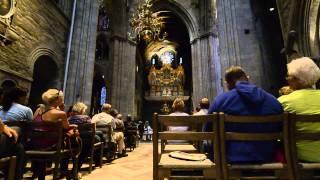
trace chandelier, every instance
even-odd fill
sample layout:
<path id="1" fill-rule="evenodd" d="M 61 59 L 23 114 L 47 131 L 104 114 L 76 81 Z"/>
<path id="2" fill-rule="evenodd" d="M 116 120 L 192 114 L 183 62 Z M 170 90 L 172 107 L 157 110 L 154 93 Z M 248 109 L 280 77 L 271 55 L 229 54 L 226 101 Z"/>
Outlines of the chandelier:
<path id="1" fill-rule="evenodd" d="M 166 31 L 162 34 L 161 35 L 162 31 L 161 31 L 164 26 L 164 19 L 168 17 L 164 16 L 160 16 L 160 13 L 164 12 L 168 12 L 167 11 L 163 11 L 153 12 L 151 8 L 152 6 L 151 0 L 145 0 L 145 2 L 138 7 L 136 12 L 132 15 L 131 20 L 130 18 L 131 33 L 128 33 L 131 38 L 135 39 L 136 36 L 139 42 L 142 38 L 145 42 L 149 43 L 153 40 L 163 40 L 167 35 Z"/>

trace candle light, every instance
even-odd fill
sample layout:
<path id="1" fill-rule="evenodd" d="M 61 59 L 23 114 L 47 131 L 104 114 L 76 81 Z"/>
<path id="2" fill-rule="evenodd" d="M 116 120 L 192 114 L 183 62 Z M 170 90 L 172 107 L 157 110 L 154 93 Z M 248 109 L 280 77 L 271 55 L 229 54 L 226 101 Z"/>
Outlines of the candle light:
<path id="1" fill-rule="evenodd" d="M 156 64 L 155 63 L 155 59 L 152 59 L 152 65 Z"/>
<path id="2" fill-rule="evenodd" d="M 182 57 L 180 57 L 180 60 L 179 64 L 182 64 Z"/>

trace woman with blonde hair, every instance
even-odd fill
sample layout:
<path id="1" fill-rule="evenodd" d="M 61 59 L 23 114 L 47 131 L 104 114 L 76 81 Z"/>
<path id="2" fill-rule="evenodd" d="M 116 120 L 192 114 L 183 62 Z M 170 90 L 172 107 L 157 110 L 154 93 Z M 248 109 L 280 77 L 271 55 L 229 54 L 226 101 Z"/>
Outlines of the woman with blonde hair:
<path id="1" fill-rule="evenodd" d="M 68 130 L 72 128 L 77 127 L 76 125 L 69 125 L 67 118 L 67 116 L 65 112 L 59 109 L 59 108 L 63 103 L 63 92 L 57 89 L 48 89 L 47 91 L 42 94 L 42 99 L 45 105 L 45 111 L 41 112 L 41 114 L 39 113 L 37 118 L 34 119 L 35 122 L 54 122 L 60 120 L 62 121 L 63 127 L 64 130 Z M 56 142 L 51 140 L 46 137 L 42 137 L 44 138 L 39 138 L 31 140 L 32 144 L 32 148 L 37 149 L 43 149 L 52 147 L 55 143 Z M 33 164 L 33 170 L 37 172 L 39 180 L 40 179 L 44 179 L 45 177 L 45 162 L 38 162 Z M 62 162 L 61 167 L 62 171 L 67 169 L 67 164 L 63 163 Z M 52 131 L 54 130 L 48 128 L 38 129 L 37 127 L 37 130 L 42 131 Z"/>

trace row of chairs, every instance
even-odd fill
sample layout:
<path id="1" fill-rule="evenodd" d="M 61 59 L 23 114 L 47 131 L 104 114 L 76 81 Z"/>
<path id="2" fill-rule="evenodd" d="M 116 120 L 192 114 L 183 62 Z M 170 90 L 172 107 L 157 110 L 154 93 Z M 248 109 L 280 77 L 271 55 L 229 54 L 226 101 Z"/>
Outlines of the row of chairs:
<path id="1" fill-rule="evenodd" d="M 175 116 L 159 115 L 155 112 L 153 120 L 153 179 L 174 178 L 187 178 L 184 175 L 191 171 L 188 178 L 198 178 L 203 177 L 206 179 L 216 178 L 214 179 L 238 179 L 242 178 L 255 179 L 288 179 L 292 180 L 299 179 L 311 179 L 316 178 L 304 176 L 301 172 L 305 170 L 310 170 L 312 171 L 320 169 L 320 163 L 303 163 L 299 161 L 297 157 L 296 142 L 300 140 L 320 140 L 320 132 L 305 132 L 297 131 L 296 124 L 301 122 L 308 123 L 320 123 L 320 115 L 300 115 L 284 113 L 279 115 L 255 116 L 234 116 L 221 113 L 219 114 L 216 113 L 208 115 L 198 116 Z M 284 148 L 284 152 L 287 163 L 282 163 L 246 164 L 228 164 L 226 154 L 226 141 L 282 141 Z M 209 140 L 213 142 L 212 151 L 214 155 L 213 160 L 207 159 L 203 161 L 189 161 L 173 158 L 169 154 L 166 150 L 166 142 L 172 140 L 185 140 L 193 142 L 201 142 L 205 140 Z M 280 132 L 258 133 L 245 133 L 225 131 L 225 123 L 282 123 L 283 128 Z M 258 177 L 247 177 L 241 172 L 250 170 L 251 172 L 262 171 L 273 171 L 272 178 L 269 174 Z M 167 131 L 167 126 L 189 126 L 191 130 L 183 132 L 179 131 Z M 212 131 L 208 132 L 201 132 L 202 126 L 207 123 L 213 123 Z M 185 145 L 176 145 L 175 150 L 179 149 L 184 152 Z M 161 145 L 158 144 L 160 139 Z M 202 173 L 195 173 L 198 171 Z M 179 171 L 184 174 L 178 173 Z"/>
<path id="2" fill-rule="evenodd" d="M 30 139 L 41 139 L 45 138 L 50 140 L 56 146 L 51 149 L 31 149 L 25 151 L 25 156 L 26 160 L 49 161 L 54 163 L 53 175 L 53 179 L 58 179 L 60 168 L 59 169 L 61 159 L 66 159 L 64 158 L 72 159 L 73 165 L 73 178 L 76 179 L 78 178 L 78 166 L 77 168 L 78 161 L 78 157 L 74 155 L 81 150 L 74 148 L 63 147 L 64 142 L 63 141 L 64 137 L 63 126 L 62 121 L 50 122 L 29 122 L 21 121 L 19 122 L 15 121 L 11 121 L 5 123 L 9 126 L 16 126 L 20 128 L 20 138 L 21 143 L 25 145 L 30 144 Z M 104 146 L 104 142 L 94 142 L 94 137 L 96 133 L 96 128 L 95 124 L 91 123 L 87 123 L 78 126 L 79 132 L 86 132 L 91 138 L 90 147 L 82 147 L 85 148 L 90 148 L 89 165 L 89 173 L 91 173 L 92 169 L 94 153 L 96 150 L 100 151 L 99 164 L 102 168 L 102 162 Z M 40 129 L 50 129 L 50 131 L 43 131 Z M 107 125 L 106 125 L 106 130 L 112 127 Z M 111 132 L 109 129 L 107 132 Z"/>

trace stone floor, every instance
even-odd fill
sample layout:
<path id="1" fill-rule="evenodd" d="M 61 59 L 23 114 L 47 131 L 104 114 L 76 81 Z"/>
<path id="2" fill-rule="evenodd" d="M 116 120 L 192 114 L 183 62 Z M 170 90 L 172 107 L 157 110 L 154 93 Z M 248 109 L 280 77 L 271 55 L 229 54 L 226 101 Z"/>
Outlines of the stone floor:
<path id="1" fill-rule="evenodd" d="M 152 178 L 152 143 L 140 143 L 138 147 L 133 151 L 128 153 L 128 157 L 119 158 L 108 164 L 104 164 L 102 168 L 97 168 L 90 174 L 83 176 L 82 180 L 106 180 L 104 179 L 113 180 L 135 180 L 133 179 L 140 180 L 151 180 Z"/>

